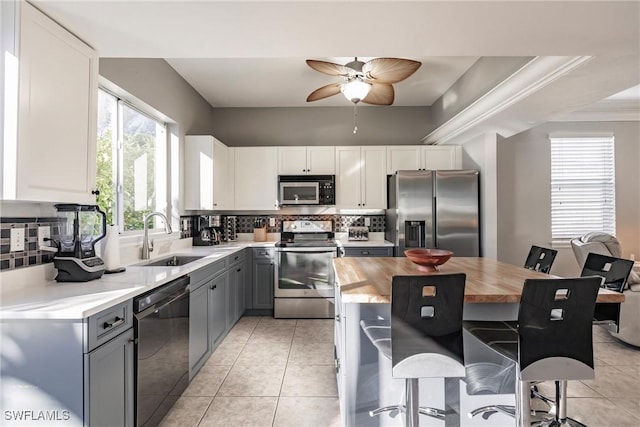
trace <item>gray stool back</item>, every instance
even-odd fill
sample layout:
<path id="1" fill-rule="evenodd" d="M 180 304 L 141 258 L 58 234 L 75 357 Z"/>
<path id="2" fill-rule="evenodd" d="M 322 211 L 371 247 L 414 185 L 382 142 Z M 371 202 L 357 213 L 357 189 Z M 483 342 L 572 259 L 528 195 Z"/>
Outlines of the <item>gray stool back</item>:
<path id="1" fill-rule="evenodd" d="M 593 253 L 589 253 L 586 260 L 581 273 L 581 277 L 590 276 L 600 276 L 604 278 L 603 287 L 620 292 L 625 289 L 629 275 L 632 270 L 634 265 L 634 261 Z"/>
<path id="2" fill-rule="evenodd" d="M 462 330 L 462 318 L 466 275 L 462 273 L 457 274 L 414 276 L 394 276 L 392 281 L 391 318 L 391 337 L 393 376 L 397 378 L 424 378 L 465 377 L 464 364 Z"/>
<path id="3" fill-rule="evenodd" d="M 593 361 L 592 322 L 596 299 L 600 286 L 600 279 L 592 277 L 567 279 L 529 279 L 525 281 L 521 299 L 518 317 L 518 361 L 521 379 L 525 381 L 569 380 L 594 378 Z"/>
<path id="4" fill-rule="evenodd" d="M 557 250 L 532 245 L 529 253 L 525 262 L 524 267 L 528 269 L 548 274 L 549 273 L 557 254 Z"/>

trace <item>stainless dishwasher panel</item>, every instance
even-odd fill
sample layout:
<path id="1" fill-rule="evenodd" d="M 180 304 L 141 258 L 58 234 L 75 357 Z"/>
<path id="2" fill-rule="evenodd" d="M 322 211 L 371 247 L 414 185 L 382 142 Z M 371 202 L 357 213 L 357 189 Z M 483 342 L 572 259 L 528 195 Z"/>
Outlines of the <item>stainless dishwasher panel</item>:
<path id="1" fill-rule="evenodd" d="M 136 426 L 157 426 L 188 385 L 189 357 L 189 277 L 185 276 L 169 283 L 134 300 L 134 331 L 136 339 Z"/>

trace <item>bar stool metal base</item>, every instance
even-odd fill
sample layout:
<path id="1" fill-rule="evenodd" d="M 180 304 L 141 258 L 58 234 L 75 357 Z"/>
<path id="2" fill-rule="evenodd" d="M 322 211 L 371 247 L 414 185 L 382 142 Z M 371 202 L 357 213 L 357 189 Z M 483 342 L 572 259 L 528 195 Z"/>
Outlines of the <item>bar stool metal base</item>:
<path id="1" fill-rule="evenodd" d="M 406 405 L 392 405 L 375 409 L 369 412 L 369 416 L 372 417 L 379 415 L 385 412 L 391 412 L 398 411 L 389 415 L 394 418 L 399 412 L 405 414 L 405 427 L 419 427 L 418 414 L 424 415 L 441 420 L 445 420 L 445 418 L 449 413 L 439 409 L 428 407 L 419 407 L 418 388 L 419 383 L 417 378 L 409 378 L 405 380 L 405 395 Z"/>

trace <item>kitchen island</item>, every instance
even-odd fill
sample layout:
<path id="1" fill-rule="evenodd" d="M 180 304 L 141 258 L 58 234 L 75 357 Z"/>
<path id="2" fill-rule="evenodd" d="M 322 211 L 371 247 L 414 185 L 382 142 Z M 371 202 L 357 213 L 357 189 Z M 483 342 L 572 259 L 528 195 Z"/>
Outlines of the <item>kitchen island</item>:
<path id="1" fill-rule="evenodd" d="M 368 417 L 368 411 L 380 406 L 395 403 L 402 398 L 403 381 L 390 379 L 391 364 L 379 357 L 377 350 L 360 329 L 360 320 L 388 320 L 390 316 L 390 299 L 392 276 L 397 275 L 417 275 L 466 272 L 465 302 L 463 315 L 465 320 L 516 320 L 520 297 L 525 280 L 556 277 L 487 258 L 467 257 L 453 257 L 435 273 L 424 273 L 407 258 L 347 258 L 333 259 L 336 276 L 336 309 L 335 346 L 337 378 L 343 425 L 347 426 L 382 425 L 402 425 L 402 416 L 392 418 L 385 414 L 375 418 Z M 492 416 L 488 421 L 476 416 L 472 421 L 464 415 L 471 409 L 492 403 L 499 404 L 514 404 L 513 394 L 479 395 L 468 395 L 464 381 L 458 380 L 447 380 L 447 405 L 452 392 L 454 396 L 454 405 L 461 415 L 460 426 L 508 426 L 516 424 L 514 420 L 499 414 Z M 441 379 L 422 379 L 420 383 L 420 405 L 444 408 L 445 403 L 445 381 Z M 622 294 L 602 289 L 598 297 L 598 303 L 619 303 L 625 300 Z M 465 356 L 468 361 L 483 358 L 483 349 L 465 341 Z M 509 370 L 509 366 L 501 366 L 502 361 L 491 354 L 487 354 L 488 360 L 494 363 L 497 369 Z M 421 416 L 421 425 L 442 425 L 441 421 Z"/>

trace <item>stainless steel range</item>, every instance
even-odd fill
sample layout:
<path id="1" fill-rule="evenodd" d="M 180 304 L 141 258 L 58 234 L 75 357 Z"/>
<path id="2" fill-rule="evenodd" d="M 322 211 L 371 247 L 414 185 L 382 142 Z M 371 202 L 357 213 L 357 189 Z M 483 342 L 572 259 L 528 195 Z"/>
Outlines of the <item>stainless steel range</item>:
<path id="1" fill-rule="evenodd" d="M 342 250 L 334 240 L 333 221 L 325 221 L 296 220 L 298 221 L 283 221 L 281 236 L 281 241 L 276 244 L 275 253 L 275 265 L 274 318 L 334 318 L 334 274 L 332 259 L 342 254 Z"/>

